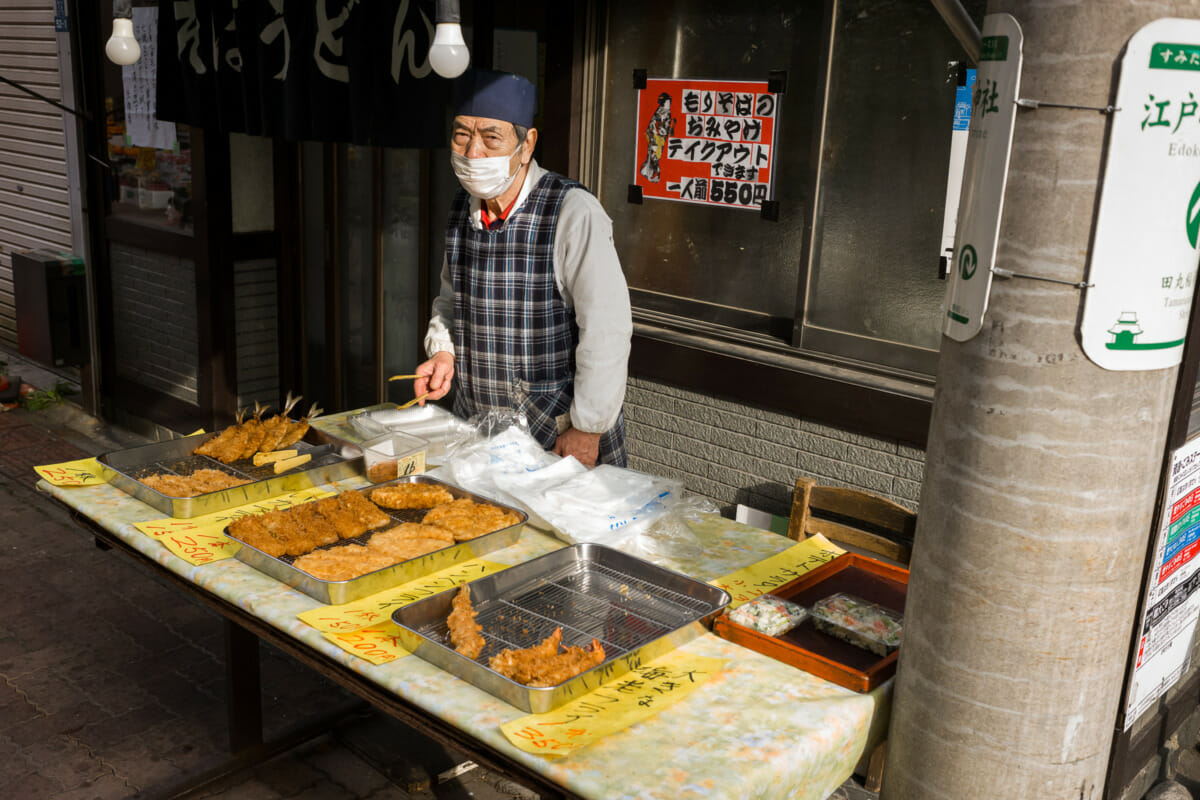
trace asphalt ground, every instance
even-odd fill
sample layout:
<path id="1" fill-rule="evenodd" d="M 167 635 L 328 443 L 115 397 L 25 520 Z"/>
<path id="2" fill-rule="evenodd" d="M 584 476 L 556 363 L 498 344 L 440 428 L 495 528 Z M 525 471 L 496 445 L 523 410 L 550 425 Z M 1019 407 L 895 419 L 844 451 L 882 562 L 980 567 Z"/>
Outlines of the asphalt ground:
<path id="1" fill-rule="evenodd" d="M 105 551 L 52 500 L 36 490 L 35 465 L 68 461 L 142 443 L 139 437 L 95 420 L 69 401 L 38 412 L 20 408 L 0 414 L 0 682 L 0 796 L 17 800 L 103 800 L 171 795 L 181 784 L 228 765 L 230 756 L 224 689 L 224 625 L 219 615 L 165 585 L 155 575 L 116 551 Z M 478 766 L 362 703 L 340 687 L 270 646 L 260 643 L 264 738 L 271 741 L 299 728 L 315 727 L 317 735 L 267 760 L 216 779 L 185 796 L 193 798 L 340 800 L 363 797 L 372 800 L 452 798 L 537 798 L 536 794 Z M 73 376 L 46 371 L 0 350 L 11 371 L 40 389 Z M 874 799 L 852 779 L 830 800 Z"/>

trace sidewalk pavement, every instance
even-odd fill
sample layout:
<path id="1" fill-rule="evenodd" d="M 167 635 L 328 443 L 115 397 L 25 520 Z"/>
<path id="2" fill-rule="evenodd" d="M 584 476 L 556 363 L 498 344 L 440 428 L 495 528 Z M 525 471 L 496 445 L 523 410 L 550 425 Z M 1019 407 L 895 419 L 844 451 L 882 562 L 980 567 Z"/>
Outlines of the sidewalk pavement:
<path id="1" fill-rule="evenodd" d="M 228 758 L 223 659 L 223 625 L 219 615 L 169 588 L 120 553 L 97 549 L 89 533 L 72 522 L 65 510 L 36 490 L 35 465 L 73 460 L 143 443 L 140 437 L 106 425 L 69 402 L 41 411 L 20 409 L 0 413 L 0 599 L 6 618 L 0 629 L 0 783 L 4 796 L 21 800 L 105 800 L 143 796 L 213 768 Z M 234 774 L 188 796 L 193 798 L 340 800 L 350 798 L 389 800 L 448 798 L 537 798 L 536 794 L 478 766 L 450 778 L 466 758 L 420 736 L 394 720 L 357 702 L 352 695 L 265 643 L 261 646 L 264 736 L 267 740 L 340 709 L 354 707 L 321 735 L 255 767 Z M 12 372 L 39 389 L 67 376 L 41 371 L 1 351 Z M 851 779 L 830 800 L 874 799 Z"/>

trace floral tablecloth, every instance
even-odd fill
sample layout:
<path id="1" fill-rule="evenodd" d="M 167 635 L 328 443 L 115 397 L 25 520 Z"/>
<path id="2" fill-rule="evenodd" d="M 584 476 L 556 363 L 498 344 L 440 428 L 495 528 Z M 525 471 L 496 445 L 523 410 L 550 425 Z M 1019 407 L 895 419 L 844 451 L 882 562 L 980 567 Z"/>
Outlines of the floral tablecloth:
<path id="1" fill-rule="evenodd" d="M 725 669 L 684 699 L 647 720 L 564 758 L 553 760 L 519 751 L 502 734 L 499 726 L 525 713 L 413 655 L 378 667 L 344 652 L 296 616 L 319 603 L 233 558 L 193 567 L 132 525 L 160 518 L 163 514 L 109 485 L 63 488 L 41 481 L 37 488 L 82 513 L 165 568 L 249 612 L 428 712 L 580 795 L 605 800 L 621 798 L 790 798 L 794 800 L 823 800 L 849 777 L 869 741 L 876 741 L 887 719 L 891 682 L 868 694 L 856 693 L 707 633 L 685 647 L 699 655 L 729 660 Z M 712 515 L 692 527 L 705 549 L 698 560 L 662 564 L 706 581 L 720 577 L 781 551 L 794 543 L 784 537 Z M 515 545 L 488 555 L 487 559 L 514 565 L 564 546 L 552 537 L 528 526 Z"/>

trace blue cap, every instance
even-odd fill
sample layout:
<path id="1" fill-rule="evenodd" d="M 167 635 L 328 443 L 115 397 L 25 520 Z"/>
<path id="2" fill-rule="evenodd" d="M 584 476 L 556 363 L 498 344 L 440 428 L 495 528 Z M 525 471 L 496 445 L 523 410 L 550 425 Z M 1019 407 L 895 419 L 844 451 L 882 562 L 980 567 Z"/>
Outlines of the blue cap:
<path id="1" fill-rule="evenodd" d="M 455 85 L 455 116 L 467 116 L 497 119 L 527 128 L 532 128 L 536 101 L 536 88 L 525 78 L 516 74 L 486 70 L 472 70 L 459 78 Z"/>

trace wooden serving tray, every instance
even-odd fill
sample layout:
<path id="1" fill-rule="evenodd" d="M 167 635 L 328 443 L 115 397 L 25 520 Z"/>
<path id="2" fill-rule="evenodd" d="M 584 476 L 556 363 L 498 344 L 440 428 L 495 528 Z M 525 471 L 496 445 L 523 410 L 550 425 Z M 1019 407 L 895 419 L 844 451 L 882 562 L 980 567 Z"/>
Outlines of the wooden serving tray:
<path id="1" fill-rule="evenodd" d="M 779 636 L 770 636 L 730 621 L 727 612 L 714 620 L 713 630 L 717 635 L 855 691 L 867 693 L 895 674 L 899 649 L 883 657 L 818 631 L 809 618 L 790 631 Z M 909 575 L 908 570 L 854 553 L 847 553 L 774 590 L 771 594 L 809 609 L 816 601 L 838 592 L 845 592 L 903 614 Z"/>

